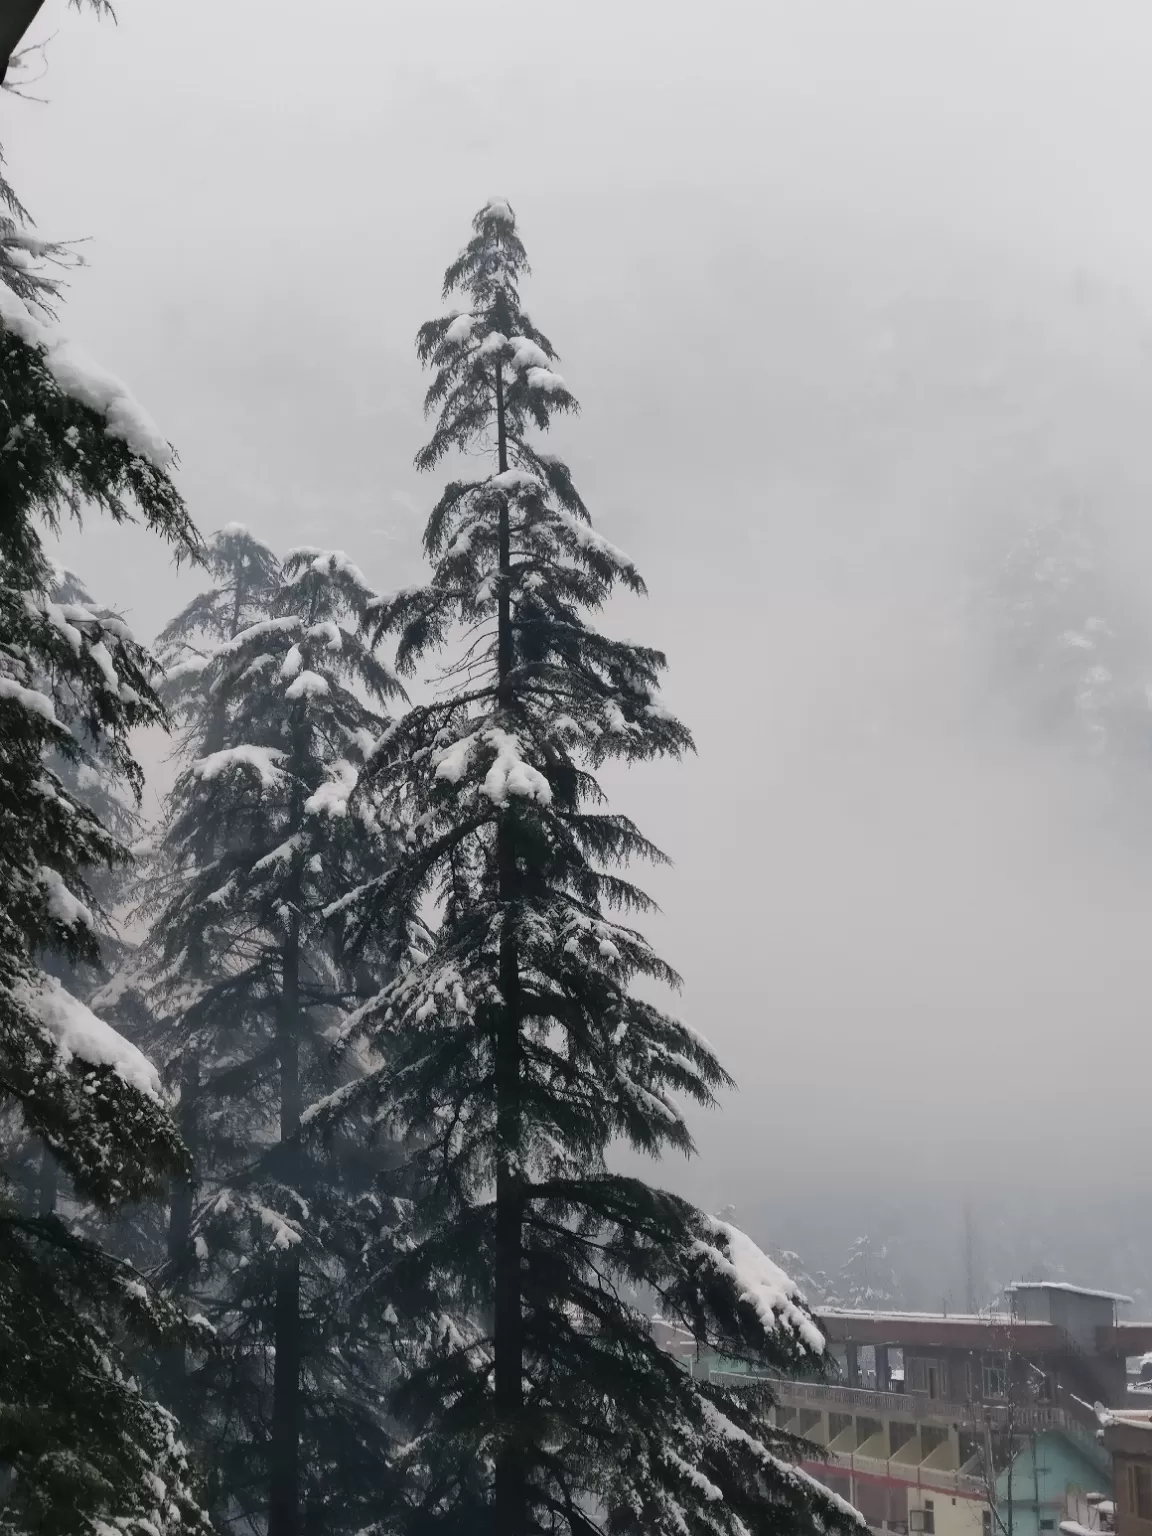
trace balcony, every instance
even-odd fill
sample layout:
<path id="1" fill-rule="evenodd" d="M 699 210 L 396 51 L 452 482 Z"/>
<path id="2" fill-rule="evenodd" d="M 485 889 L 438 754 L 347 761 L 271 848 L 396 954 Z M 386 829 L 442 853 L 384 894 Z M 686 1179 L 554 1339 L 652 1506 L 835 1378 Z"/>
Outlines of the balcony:
<path id="1" fill-rule="evenodd" d="M 758 1377 L 723 1371 L 709 1371 L 709 1380 L 738 1389 L 762 1380 L 781 1407 L 860 1415 L 882 1420 L 896 1420 L 982 1432 L 986 1425 L 996 1431 L 1011 1428 L 1017 1433 L 1057 1431 L 1073 1441 L 1097 1465 L 1105 1469 L 1109 1462 L 1096 1437 L 1094 1420 L 1090 1423 L 1053 1404 L 1010 1405 L 1005 1403 L 947 1401 L 931 1398 L 923 1393 L 897 1393 L 772 1377 Z M 918 1481 L 915 1465 L 902 1465 L 898 1471 L 885 1460 L 828 1451 L 830 1462 L 883 1476 L 908 1476 L 909 1481 Z M 984 1483 L 963 1473 L 934 1469 L 924 1473 L 924 1484 L 951 1492 L 982 1492 Z"/>

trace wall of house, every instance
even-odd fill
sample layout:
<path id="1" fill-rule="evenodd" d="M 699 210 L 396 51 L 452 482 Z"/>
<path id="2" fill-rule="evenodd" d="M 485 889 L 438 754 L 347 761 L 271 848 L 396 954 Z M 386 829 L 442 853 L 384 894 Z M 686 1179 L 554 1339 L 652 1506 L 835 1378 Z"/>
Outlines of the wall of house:
<path id="1" fill-rule="evenodd" d="M 1013 1461 L 1011 1473 L 1012 1536 L 1057 1536 L 1061 1520 L 1066 1519 L 1070 1497 L 1089 1491 L 1112 1492 L 1110 1476 L 1102 1472 L 1061 1434 L 1041 1433 L 1025 1443 Z M 1002 1521 L 1008 1520 L 1009 1474 L 1006 1468 L 997 1479 L 997 1499 Z"/>
<path id="2" fill-rule="evenodd" d="M 961 1496 L 955 1497 L 914 1487 L 907 1492 L 911 1525 L 933 1525 L 935 1536 L 983 1536 L 983 1515 L 987 1506 L 984 1500 Z M 912 1518 L 914 1512 L 919 1511 L 922 1517 L 930 1506 L 932 1520 Z"/>

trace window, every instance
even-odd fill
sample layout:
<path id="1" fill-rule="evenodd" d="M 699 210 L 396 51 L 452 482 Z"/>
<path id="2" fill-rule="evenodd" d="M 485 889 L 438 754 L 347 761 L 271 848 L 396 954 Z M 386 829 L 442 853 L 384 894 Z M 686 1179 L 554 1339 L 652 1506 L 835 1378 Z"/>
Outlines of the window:
<path id="1" fill-rule="evenodd" d="M 934 1400 L 943 1396 L 943 1374 L 940 1360 L 912 1357 L 909 1362 L 910 1374 L 910 1391 L 917 1393 L 924 1393 Z"/>
<path id="2" fill-rule="evenodd" d="M 1042 1531 L 1051 1531 L 1055 1529 L 1055 1523 L 1054 1519 L 1049 1518 L 1047 1519 L 1041 1519 L 1039 1523 L 1039 1529 Z"/>
<path id="3" fill-rule="evenodd" d="M 926 1536 L 934 1536 L 935 1529 L 934 1508 L 934 1500 L 925 1499 L 923 1505 L 923 1530 Z"/>
<path id="4" fill-rule="evenodd" d="M 1128 1503 L 1130 1512 L 1141 1520 L 1152 1520 L 1152 1465 L 1132 1462 L 1128 1464 Z"/>
<path id="5" fill-rule="evenodd" d="M 1005 1398 L 1007 1394 L 1007 1373 L 1004 1363 L 999 1358 L 984 1362 L 982 1370 L 982 1394 L 984 1398 Z"/>
<path id="6" fill-rule="evenodd" d="M 992 1536 L 993 1528 L 993 1521 L 992 1512 L 986 1509 L 982 1513 L 982 1536 Z"/>

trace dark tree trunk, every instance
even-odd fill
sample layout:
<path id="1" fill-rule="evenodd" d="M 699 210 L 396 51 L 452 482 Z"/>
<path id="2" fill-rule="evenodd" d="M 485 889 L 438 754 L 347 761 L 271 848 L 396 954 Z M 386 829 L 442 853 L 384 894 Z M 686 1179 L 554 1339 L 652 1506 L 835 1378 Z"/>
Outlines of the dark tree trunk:
<path id="1" fill-rule="evenodd" d="M 181 1302 L 187 1297 L 191 1267 L 191 1234 L 196 1184 L 194 1173 L 174 1179 L 171 1190 L 167 1250 L 171 1278 L 171 1289 L 174 1299 Z M 183 1142 L 195 1156 L 197 1099 L 199 1091 L 198 1068 L 194 1062 L 186 1062 L 183 1070 L 177 1122 Z M 187 1354 L 182 1342 L 166 1350 L 162 1368 L 172 1402 L 181 1412 L 181 1395 L 187 1376 Z"/>
<path id="2" fill-rule="evenodd" d="M 302 1390 L 303 1332 L 300 1311 L 300 1265 L 297 1251 L 293 1246 L 278 1257 L 273 1325 L 275 1351 L 271 1437 L 268 1536 L 301 1536 L 300 1445 L 302 1422 Z M 300 1128 L 301 1102 L 299 1046 L 300 962 L 300 910 L 302 898 L 303 876 L 298 854 L 294 856 L 294 878 L 291 890 L 291 917 L 282 953 L 283 979 L 278 1023 L 280 1078 L 280 1140 L 289 1157 L 284 1174 L 294 1185 L 298 1158 L 294 1144 Z M 294 833 L 302 817 L 302 797 L 295 791 L 289 830 Z M 301 783 L 297 753 L 295 783 Z"/>
<path id="3" fill-rule="evenodd" d="M 495 1041 L 495 1084 L 498 1156 L 497 1161 L 495 1237 L 494 1405 L 498 1430 L 495 1476 L 496 1530 L 499 1536 L 525 1536 L 527 1529 L 527 1499 L 523 1441 L 522 1192 L 519 1156 L 521 1139 L 520 1068 L 520 979 L 514 922 L 518 883 L 514 824 L 506 807 L 502 812 L 497 837 L 499 892 L 503 926 L 500 939 L 499 980 L 502 1003 Z M 508 498 L 505 494 L 500 516 L 499 539 L 500 580 L 498 602 L 498 703 L 505 708 L 509 700 L 507 681 L 513 665 L 510 589 L 511 554 Z M 499 472 L 508 468 L 501 367 L 495 370 Z"/>
<path id="4" fill-rule="evenodd" d="M 47 1146 L 42 1149 L 39 1173 L 37 1196 L 37 1208 L 39 1216 L 44 1217 L 55 1215 L 58 1193 L 58 1176 L 56 1160 Z"/>
<path id="5" fill-rule="evenodd" d="M 195 1177 L 192 1173 L 175 1179 L 172 1187 L 167 1250 L 169 1263 L 172 1267 L 174 1293 L 181 1297 L 186 1294 L 190 1264 L 191 1229 L 195 1195 Z M 196 1141 L 195 1124 L 199 1087 L 196 1063 L 186 1062 L 183 1070 L 177 1120 L 182 1139 L 193 1155 Z"/>
<path id="6" fill-rule="evenodd" d="M 4 0 L 0 5 L 0 84 L 4 81 L 12 55 L 19 51 L 19 45 L 42 6 L 44 0 Z"/>

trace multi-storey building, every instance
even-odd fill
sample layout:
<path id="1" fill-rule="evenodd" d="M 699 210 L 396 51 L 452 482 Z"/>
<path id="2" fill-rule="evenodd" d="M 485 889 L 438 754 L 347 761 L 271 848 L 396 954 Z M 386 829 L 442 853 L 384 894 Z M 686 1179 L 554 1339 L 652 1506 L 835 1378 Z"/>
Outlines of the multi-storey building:
<path id="1" fill-rule="evenodd" d="M 829 1310 L 819 1315 L 840 1368 L 836 1381 L 772 1379 L 777 1421 L 820 1448 L 806 1467 L 860 1509 L 872 1529 L 935 1536 L 1043 1536 L 1067 1522 L 1099 1530 L 1099 1509 L 1112 1497 L 1111 1457 L 1101 1441 L 1095 1403 L 1126 1409 L 1131 1404 L 1125 1361 L 1152 1348 L 1152 1325 L 1117 1321 L 1118 1295 L 1064 1285 L 1020 1283 L 1009 1290 L 1004 1314 L 967 1315 Z M 743 1378 L 723 1362 L 698 1360 L 689 1367 L 737 1383 Z M 1147 1528 L 1132 1526 L 1127 1536 L 1152 1536 L 1152 1513 Z"/>
<path id="2" fill-rule="evenodd" d="M 1111 1522 L 1117 1536 L 1152 1536 L 1152 1411 L 1126 1408 L 1102 1414 L 1102 1442 L 1112 1459 L 1115 1494 Z M 1069 1536 L 1082 1536 L 1078 1531 Z"/>

